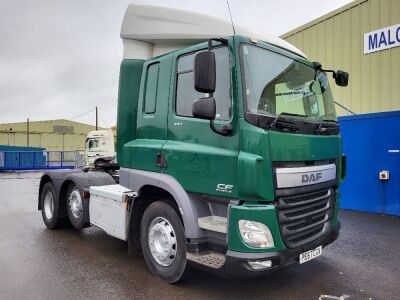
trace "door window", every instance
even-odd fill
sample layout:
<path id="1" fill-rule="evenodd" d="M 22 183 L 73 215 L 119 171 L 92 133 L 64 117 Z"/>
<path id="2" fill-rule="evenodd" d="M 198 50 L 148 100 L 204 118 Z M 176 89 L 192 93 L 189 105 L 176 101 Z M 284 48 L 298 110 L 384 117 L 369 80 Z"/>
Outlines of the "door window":
<path id="1" fill-rule="evenodd" d="M 145 107 L 145 113 L 147 114 L 151 114 L 155 113 L 156 109 L 156 103 L 157 93 L 158 81 L 159 67 L 159 63 L 157 63 L 149 66 L 147 70 L 146 86 Z"/>
<path id="2" fill-rule="evenodd" d="M 177 78 L 176 107 L 176 114 L 180 116 L 193 117 L 192 110 L 193 102 L 200 98 L 209 96 L 207 94 L 199 93 L 194 88 L 194 80 L 193 71 L 194 57 L 196 53 L 193 53 L 188 55 L 183 56 L 178 59 Z M 231 102 L 232 104 L 230 93 L 230 72 L 229 53 L 227 47 L 221 47 L 211 50 L 215 53 L 216 65 L 216 89 L 214 93 L 214 97 L 216 101 L 216 120 L 229 120 L 231 116 Z"/>

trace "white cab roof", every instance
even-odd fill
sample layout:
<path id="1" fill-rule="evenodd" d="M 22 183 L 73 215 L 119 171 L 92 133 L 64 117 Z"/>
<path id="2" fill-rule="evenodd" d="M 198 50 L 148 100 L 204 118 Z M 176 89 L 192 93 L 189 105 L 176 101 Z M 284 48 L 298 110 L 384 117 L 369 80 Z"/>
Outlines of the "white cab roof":
<path id="1" fill-rule="evenodd" d="M 225 37 L 234 35 L 232 24 L 228 20 L 192 11 L 177 8 L 160 6 L 137 4 L 130 4 L 127 9 L 124 18 L 121 30 L 121 36 L 124 46 L 124 58 L 133 59 L 146 59 L 181 48 L 201 42 L 211 38 Z M 242 35 L 269 43 L 287 49 L 300 55 L 306 57 L 304 53 L 289 43 L 277 37 L 266 35 L 261 36 L 255 32 L 239 25 L 241 24 L 235 24 L 235 31 L 237 35 Z"/>

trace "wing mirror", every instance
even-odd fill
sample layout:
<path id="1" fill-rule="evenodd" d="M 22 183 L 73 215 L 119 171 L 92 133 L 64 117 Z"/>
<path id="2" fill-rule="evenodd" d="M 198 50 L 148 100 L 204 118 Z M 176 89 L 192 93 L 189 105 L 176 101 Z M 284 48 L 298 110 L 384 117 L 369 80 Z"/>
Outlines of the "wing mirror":
<path id="1" fill-rule="evenodd" d="M 216 88 L 216 68 L 215 53 L 211 51 L 212 49 L 212 39 L 208 39 L 208 50 L 197 53 L 194 59 L 194 86 L 196 91 L 209 94 L 209 97 L 201 98 L 194 101 L 192 108 L 192 113 L 195 118 L 205 119 L 210 121 L 210 127 L 214 132 L 223 136 L 228 136 L 233 133 L 233 129 L 232 125 L 223 125 L 221 129 L 217 128 L 214 123 L 216 115 L 216 102 L 213 96 Z M 216 39 L 224 44 L 228 42 L 223 39 Z"/>
<path id="2" fill-rule="evenodd" d="M 202 51 L 197 53 L 194 60 L 194 85 L 197 92 L 204 93 L 212 93 L 215 91 L 216 83 L 216 72 L 215 53 L 211 51 Z"/>
<path id="3" fill-rule="evenodd" d="M 209 120 L 214 120 L 216 116 L 216 103 L 214 98 L 212 97 L 208 97 L 206 98 L 201 98 L 196 100 L 193 104 L 192 112 L 194 117 L 197 118 Z"/>
<path id="4" fill-rule="evenodd" d="M 333 75 L 335 82 L 338 86 L 342 86 L 343 87 L 348 85 L 349 75 L 350 74 L 344 71 L 339 70 L 335 72 L 334 71 Z"/>
<path id="5" fill-rule="evenodd" d="M 319 70 L 323 72 L 331 72 L 333 75 L 334 80 L 335 78 L 335 83 L 339 86 L 345 87 L 343 86 L 348 86 L 349 78 L 349 73 L 341 70 L 333 71 L 335 70 L 327 70 L 323 69 L 321 63 L 317 62 L 313 62 L 313 65 L 315 70 Z"/>

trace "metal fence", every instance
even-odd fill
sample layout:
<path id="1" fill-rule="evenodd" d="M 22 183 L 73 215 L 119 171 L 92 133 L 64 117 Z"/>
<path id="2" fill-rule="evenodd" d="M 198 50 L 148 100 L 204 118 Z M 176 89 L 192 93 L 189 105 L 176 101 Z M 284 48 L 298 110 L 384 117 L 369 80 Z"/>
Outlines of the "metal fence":
<path id="1" fill-rule="evenodd" d="M 83 167 L 85 164 L 84 151 L 47 151 L 0 151 L 0 170 L 34 170 L 57 169 L 71 169 Z"/>

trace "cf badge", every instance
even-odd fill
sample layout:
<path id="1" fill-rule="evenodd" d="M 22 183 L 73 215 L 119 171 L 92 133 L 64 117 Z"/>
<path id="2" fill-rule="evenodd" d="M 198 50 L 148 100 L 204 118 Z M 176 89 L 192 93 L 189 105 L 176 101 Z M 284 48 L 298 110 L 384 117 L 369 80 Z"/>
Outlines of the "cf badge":
<path id="1" fill-rule="evenodd" d="M 219 183 L 221 184 L 217 184 L 216 191 L 226 193 L 231 193 L 234 186 L 233 185 L 225 184 Z"/>

